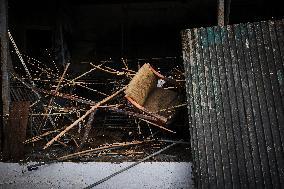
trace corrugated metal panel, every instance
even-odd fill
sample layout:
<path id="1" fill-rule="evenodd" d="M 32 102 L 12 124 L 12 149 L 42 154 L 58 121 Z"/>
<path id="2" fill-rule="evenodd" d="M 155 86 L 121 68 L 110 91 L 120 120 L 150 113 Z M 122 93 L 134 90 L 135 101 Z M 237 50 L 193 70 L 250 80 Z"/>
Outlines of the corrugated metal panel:
<path id="1" fill-rule="evenodd" d="M 186 75 L 187 96 L 190 122 L 191 139 L 194 162 L 194 172 L 196 183 L 199 188 L 284 188 L 284 107 L 284 20 L 279 21 L 273 21 L 242 24 L 220 27 L 212 27 L 186 30 L 182 32 L 183 44 L 183 53 Z"/>

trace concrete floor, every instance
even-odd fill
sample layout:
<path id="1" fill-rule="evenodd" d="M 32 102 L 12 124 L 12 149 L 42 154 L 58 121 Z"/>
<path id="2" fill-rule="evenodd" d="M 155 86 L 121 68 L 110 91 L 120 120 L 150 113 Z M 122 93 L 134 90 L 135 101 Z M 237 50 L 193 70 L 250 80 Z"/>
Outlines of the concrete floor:
<path id="1" fill-rule="evenodd" d="M 26 170 L 27 165 L 21 165 L 14 163 L 6 163 L 0 162 L 0 188 L 19 188 L 23 189 L 40 188 L 83 188 L 133 163 L 127 162 L 117 164 L 106 162 L 73 163 L 73 162 L 56 163 L 49 165 L 42 166 L 37 170 L 31 172 Z M 170 188 L 176 189 L 181 188 L 192 188 L 191 171 L 191 163 L 187 162 L 144 162 L 116 176 L 94 188 L 107 189 L 105 188 L 116 189 L 125 188 L 130 189 L 151 188 L 151 189 L 155 188 L 159 189 Z"/>

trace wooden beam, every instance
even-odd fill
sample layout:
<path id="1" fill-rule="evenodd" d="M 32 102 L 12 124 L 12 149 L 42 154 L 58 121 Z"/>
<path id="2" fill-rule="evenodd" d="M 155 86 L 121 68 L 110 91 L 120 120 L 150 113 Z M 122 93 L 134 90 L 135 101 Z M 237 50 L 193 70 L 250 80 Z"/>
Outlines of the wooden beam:
<path id="1" fill-rule="evenodd" d="M 218 25 L 220 26 L 224 26 L 225 24 L 224 13 L 225 15 L 225 0 L 218 0 L 218 3 L 217 16 Z"/>
<path id="2" fill-rule="evenodd" d="M 1 106 L 2 128 L 0 125 L 0 151 L 2 151 L 3 147 L 3 143 L 4 133 L 3 129 L 4 127 L 7 123 L 7 119 L 5 119 L 9 113 L 10 99 L 9 81 L 8 62 L 8 38 L 7 34 L 8 28 L 8 7 L 7 9 L 8 0 L 0 0 L 0 50 L 1 70 Z"/>
<path id="3" fill-rule="evenodd" d="M 220 26 L 228 25 L 229 24 L 229 20 L 230 10 L 231 0 L 218 0 L 217 18 L 217 19 L 219 27 Z"/>
<path id="4" fill-rule="evenodd" d="M 60 133 L 50 141 L 47 143 L 43 149 L 45 149 L 49 147 L 51 145 L 61 137 L 67 132 L 75 126 L 86 117 L 97 109 L 98 107 L 107 102 L 116 96 L 127 88 L 127 86 L 126 86 L 121 89 L 117 91 L 111 95 L 105 98 L 96 104 L 90 109 L 82 116 L 70 125 L 63 131 Z"/>
<path id="5" fill-rule="evenodd" d="M 7 6 L 8 0 L 0 0 L 0 29 L 1 49 L 1 65 L 2 91 L 2 102 L 3 114 L 4 116 L 9 114 L 10 94 L 9 86 L 8 57 L 9 49 L 8 45 L 9 43 L 7 31 L 8 31 L 8 13 Z"/>

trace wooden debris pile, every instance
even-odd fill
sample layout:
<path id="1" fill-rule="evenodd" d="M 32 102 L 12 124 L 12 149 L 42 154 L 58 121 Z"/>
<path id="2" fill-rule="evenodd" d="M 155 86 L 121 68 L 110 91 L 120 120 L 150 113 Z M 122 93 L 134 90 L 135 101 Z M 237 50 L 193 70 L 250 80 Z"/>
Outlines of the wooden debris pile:
<path id="1" fill-rule="evenodd" d="M 169 128 L 168 124 L 177 108 L 186 107 L 179 93 L 183 85 L 182 72 L 176 69 L 175 73 L 177 79 L 166 78 L 152 68 L 149 64 L 145 64 L 137 72 L 129 68 L 128 62 L 124 59 L 115 64 L 115 69 L 107 64 L 114 61 L 101 61 L 97 64 L 89 63 L 90 69 L 78 75 L 73 73 L 69 63 L 59 67 L 51 58 L 48 64 L 21 54 L 9 32 L 10 39 L 15 50 L 11 52 L 13 58 L 14 70 L 11 74 L 12 78 L 11 96 L 13 102 L 24 101 L 29 101 L 27 138 L 23 143 L 33 151 L 37 151 L 39 159 L 46 158 L 47 162 L 60 161 L 74 159 L 92 159 L 103 156 L 120 157 L 118 156 L 136 157 L 143 156 L 145 152 L 140 148 L 136 149 L 131 147 L 144 146 L 150 144 L 150 148 L 155 149 L 155 145 L 162 146 L 161 142 L 153 141 L 154 134 L 158 132 L 175 133 L 174 128 Z M 109 76 L 102 80 L 97 79 L 96 72 Z M 161 81 L 166 81 L 168 86 L 164 87 L 158 86 Z M 124 151 L 112 151 L 119 148 L 124 148 Z M 46 152 L 41 158 L 38 152 Z M 27 159 L 33 159 L 31 154 Z M 105 139 L 100 139 L 101 135 Z M 148 69 L 146 73 L 144 68 Z"/>

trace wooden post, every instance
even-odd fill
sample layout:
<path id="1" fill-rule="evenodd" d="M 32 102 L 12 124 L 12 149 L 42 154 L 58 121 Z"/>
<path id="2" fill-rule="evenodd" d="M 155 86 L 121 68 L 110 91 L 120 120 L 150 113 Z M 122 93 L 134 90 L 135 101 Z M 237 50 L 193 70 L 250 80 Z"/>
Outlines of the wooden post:
<path id="1" fill-rule="evenodd" d="M 77 148 L 77 152 L 81 150 L 83 147 L 88 138 L 90 131 L 92 127 L 92 124 L 94 120 L 95 115 L 97 111 L 96 109 L 95 111 L 90 114 L 88 121 L 86 125 L 84 134 L 81 140 L 80 146 Z"/>
<path id="2" fill-rule="evenodd" d="M 223 26 L 229 24 L 229 20 L 230 8 L 231 0 L 218 0 L 217 18 L 218 24 L 219 26 Z"/>
<path id="3" fill-rule="evenodd" d="M 218 0 L 218 3 L 217 16 L 218 25 L 220 26 L 224 26 L 225 24 L 224 13 L 225 15 L 224 11 L 225 13 L 225 0 Z"/>
<path id="4" fill-rule="evenodd" d="M 2 96 L 3 110 L 3 114 L 5 115 L 9 114 L 10 92 L 9 87 L 8 62 L 8 42 L 9 44 L 7 31 L 8 26 L 7 16 L 7 0 L 0 0 L 0 29 L 1 47 L 1 66 L 2 86 Z"/>
<path id="5" fill-rule="evenodd" d="M 9 44 L 7 31 L 8 31 L 8 5 L 8 0 L 0 0 L 0 30 L 1 50 L 1 81 L 2 79 L 1 86 L 1 102 L 2 102 L 1 106 L 3 116 L 2 123 L 0 129 L 1 133 L 3 132 L 3 128 L 6 124 L 7 119 L 5 119 L 7 114 L 9 114 L 10 96 L 9 84 L 8 59 L 8 52 L 9 54 L 8 44 Z M 1 142 L 1 146 L 3 145 Z M 3 137 L 2 135 L 1 140 Z"/>

